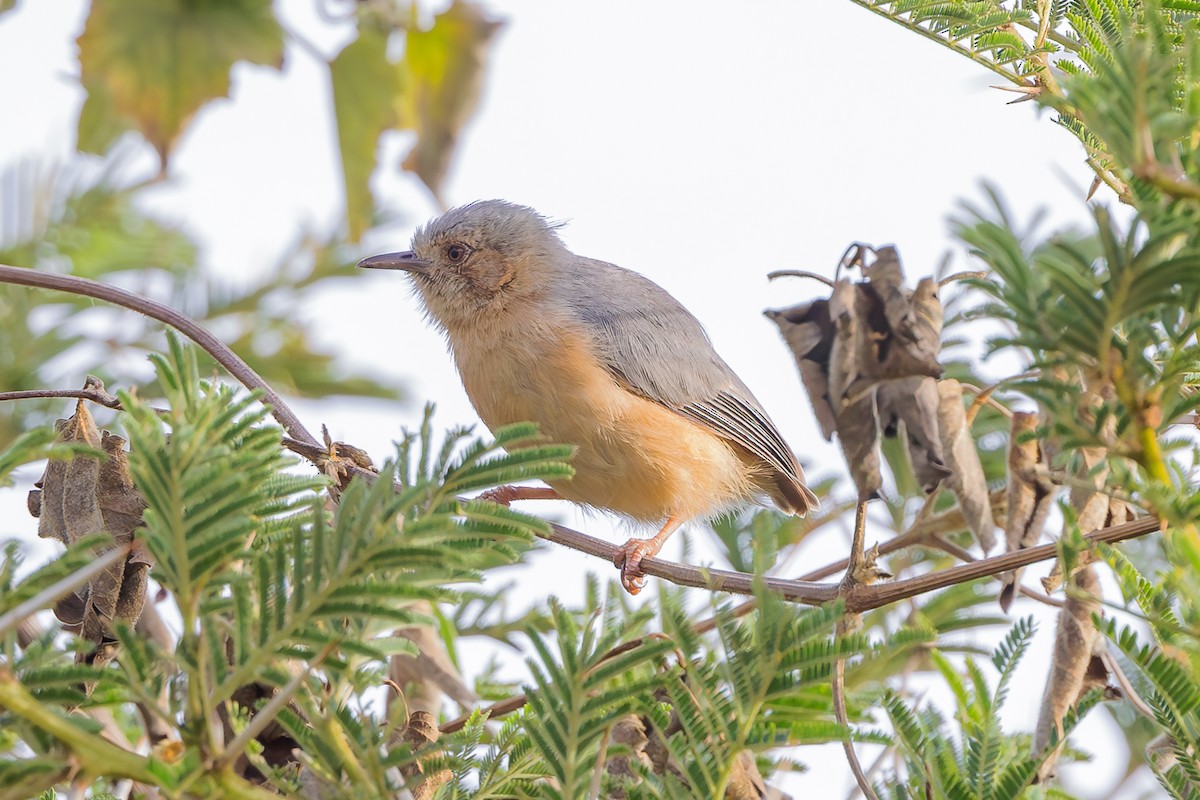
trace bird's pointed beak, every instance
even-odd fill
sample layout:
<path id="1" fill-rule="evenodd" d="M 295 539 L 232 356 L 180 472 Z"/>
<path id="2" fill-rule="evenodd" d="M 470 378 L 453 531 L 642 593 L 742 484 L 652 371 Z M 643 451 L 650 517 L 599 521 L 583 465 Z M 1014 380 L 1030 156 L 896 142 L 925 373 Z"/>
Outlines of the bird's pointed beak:
<path id="1" fill-rule="evenodd" d="M 432 266 L 430 262 L 420 258 L 412 251 L 403 251 L 401 252 L 381 254 L 362 259 L 357 265 L 359 268 L 370 269 L 402 270 L 412 272 L 421 272 Z"/>

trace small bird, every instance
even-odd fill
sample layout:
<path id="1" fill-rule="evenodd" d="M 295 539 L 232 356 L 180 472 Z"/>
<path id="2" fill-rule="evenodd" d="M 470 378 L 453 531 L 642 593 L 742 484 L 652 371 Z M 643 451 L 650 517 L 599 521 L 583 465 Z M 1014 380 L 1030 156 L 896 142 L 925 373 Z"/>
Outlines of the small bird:
<path id="1" fill-rule="evenodd" d="M 551 481 L 551 487 L 501 487 L 487 496 L 502 503 L 523 499 L 562 499 L 663 525 L 654 537 L 626 541 L 614 558 L 626 590 L 636 595 L 645 584 L 641 561 L 657 554 L 670 535 L 689 519 L 704 518 L 765 494 L 786 513 L 802 515 L 819 506 L 793 453 L 753 394 L 714 350 L 700 323 L 671 295 L 641 274 L 570 252 L 546 218 L 529 208 L 495 199 L 454 208 L 416 231 L 410 250 L 362 259 L 358 267 L 407 271 L 431 321 L 444 331 L 467 393 L 482 421 L 491 428 L 532 420 L 546 439 L 576 446 L 573 478 Z"/>

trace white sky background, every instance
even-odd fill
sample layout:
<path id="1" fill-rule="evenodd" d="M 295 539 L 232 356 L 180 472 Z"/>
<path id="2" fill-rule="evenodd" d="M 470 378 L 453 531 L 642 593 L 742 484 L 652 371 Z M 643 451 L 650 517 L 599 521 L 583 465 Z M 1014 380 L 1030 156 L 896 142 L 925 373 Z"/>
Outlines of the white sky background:
<path id="1" fill-rule="evenodd" d="M 561 233 L 571 249 L 643 272 L 676 296 L 705 324 L 716 347 L 761 399 L 814 478 L 846 472 L 839 451 L 820 439 L 790 356 L 762 309 L 804 301 L 823 287 L 794 279 L 767 284 L 765 273 L 783 267 L 830 273 L 849 242 L 898 243 L 910 280 L 934 270 L 950 245 L 946 222 L 962 197 L 980 201 L 979 179 L 995 183 L 1022 221 L 1045 205 L 1055 224 L 1088 220 L 1082 197 L 1091 180 L 1078 143 L 1032 104 L 1005 105 L 1014 95 L 987 88 L 999 80 L 978 66 L 846 2 L 798 3 L 593 2 L 547 3 L 492 0 L 488 7 L 507 22 L 497 41 L 479 114 L 466 133 L 444 194 L 454 204 L 501 196 L 570 223 Z M 213 102 L 199 114 L 175 151 L 171 185 L 154 191 L 148 205 L 165 217 L 179 219 L 202 241 L 205 265 L 232 281 L 249 280 L 307 228 L 325 229 L 338 222 L 342 202 L 328 80 L 312 54 L 292 45 L 283 72 L 242 65 L 235 70 L 231 100 Z M 416 401 L 406 405 L 338 399 L 296 406 L 311 430 L 327 422 L 334 436 L 386 458 L 403 425 L 416 426 L 424 398 L 437 399 L 439 427 L 477 421 L 438 335 L 426 328 L 400 274 L 382 272 L 346 282 L 293 312 L 329 346 L 351 361 L 404 381 Z M 21 158 L 64 159 L 73 150 L 75 121 L 82 101 L 74 43 L 84 20 L 83 2 L 24 3 L 0 22 L 0 168 Z M 575 552 L 546 550 L 532 557 L 513 593 L 514 608 L 543 601 L 550 593 L 578 603 L 585 573 L 616 574 L 610 567 Z M 1098 756 L 1092 765 L 1065 768 L 1069 788 L 1086 796 L 1107 797 L 1125 765 L 1124 745 L 1106 711 L 1096 710 L 1075 739 Z M 1020 674 L 1006 720 L 1008 728 L 1032 730 L 1044 681 L 1054 617 L 1024 599 L 1014 611 L 1038 614 L 1042 631 Z M 371 238 L 367 251 L 405 249 L 412 227 L 438 212 L 414 177 L 380 174 L 374 185 L 388 205 L 406 211 L 407 227 Z M 852 785 L 838 745 L 797 753 L 811 771 L 779 782 L 794 794 L 839 797 Z M 332 58 L 348 34 L 318 20 L 312 0 L 279 1 L 288 24 Z M 0 492 L 1 536 L 31 538 L 36 527 L 22 509 L 32 470 L 17 489 Z M 845 555 L 848 530 L 827 529 L 792 565 L 796 572 Z M 554 510 L 573 527 L 622 542 L 607 515 Z M 408 143 L 398 135 L 384 143 L 386 162 L 396 164 Z M 481 663 L 486 650 L 466 644 L 463 658 Z M 970 268 L 960 252 L 953 268 Z M 663 555 L 679 556 L 678 540 Z"/>

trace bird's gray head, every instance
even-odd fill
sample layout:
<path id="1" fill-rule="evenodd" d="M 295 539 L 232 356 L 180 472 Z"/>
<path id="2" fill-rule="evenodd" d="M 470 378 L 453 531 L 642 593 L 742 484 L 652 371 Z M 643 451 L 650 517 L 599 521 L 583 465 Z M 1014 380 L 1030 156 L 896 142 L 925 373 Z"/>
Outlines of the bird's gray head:
<path id="1" fill-rule="evenodd" d="M 404 270 L 413 276 L 413 282 L 429 313 L 438 323 L 447 328 L 470 323 L 538 293 L 568 252 L 550 223 L 533 209 L 500 200 L 487 200 L 455 208 L 418 229 L 413 238 L 410 251 L 373 256 L 358 263 L 363 268 Z"/>

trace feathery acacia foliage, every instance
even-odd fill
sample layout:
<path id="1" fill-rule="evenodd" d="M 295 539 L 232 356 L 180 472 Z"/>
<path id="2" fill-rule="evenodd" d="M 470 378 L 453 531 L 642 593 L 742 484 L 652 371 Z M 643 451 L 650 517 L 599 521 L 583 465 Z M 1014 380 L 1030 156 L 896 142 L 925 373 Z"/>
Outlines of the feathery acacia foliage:
<path id="1" fill-rule="evenodd" d="M 957 743 L 947 731 L 947 724 L 942 714 L 932 706 L 916 711 L 896 693 L 888 693 L 883 701 L 907 768 L 907 780 L 876 787 L 880 797 L 903 798 L 942 797 L 957 800 L 1016 800 L 1035 780 L 1040 765 L 1098 698 L 1093 696 L 1064 722 L 1061 738 L 1054 738 L 1046 752 L 1031 752 L 1024 738 L 1003 735 L 997 716 L 1007 697 L 1013 672 L 1028 648 L 1035 630 L 1030 618 L 1019 620 L 994 651 L 991 661 L 1000 675 L 994 688 L 990 687 L 979 665 L 972 659 L 966 660 L 964 676 L 940 654 L 934 654 L 938 670 L 955 697 L 955 717 L 960 737 Z"/>
<path id="2" fill-rule="evenodd" d="M 411 610 L 415 600 L 450 600 L 454 584 L 478 579 L 480 569 L 511 561 L 544 522 L 488 504 L 458 501 L 456 493 L 491 486 L 496 480 L 569 474 L 567 446 L 519 446 L 532 432 L 527 426 L 499 432 L 497 442 L 462 443 L 463 435 L 453 435 L 437 451 L 428 435 L 407 441 L 396 464 L 389 464 L 373 485 L 352 481 L 331 513 L 317 492 L 325 483 L 289 472 L 278 429 L 263 422 L 266 413 L 256 401 L 223 385 L 200 382 L 194 355 L 171 336 L 170 356 L 154 358 L 170 409 L 163 416 L 131 395 L 123 395 L 132 473 L 146 500 L 143 540 L 156 565 L 154 575 L 181 611 L 182 636 L 172 652 L 118 622 L 114 632 L 121 646 L 120 666 L 97 671 L 72 663 L 44 637 L 18 649 L 14 632 L 7 631 L 4 683 L 5 728 L 20 735 L 7 745 L 40 743 L 33 758 L 0 758 L 1 785 L 28 787 L 32 775 L 54 782 L 62 772 L 60 746 L 45 736 L 47 715 L 62 719 L 49 703 L 86 708 L 133 701 L 176 732 L 188 755 L 169 765 L 137 757 L 137 770 L 115 773 L 177 792 L 210 772 L 206 762 L 230 764 L 242 756 L 238 740 L 222 745 L 213 726 L 221 713 L 251 717 L 259 709 L 246 698 L 287 698 L 295 704 L 272 712 L 296 719 L 325 720 L 305 735 L 317 752 L 336 753 L 336 739 L 354 727 L 366 751 L 386 740 L 365 740 L 369 732 L 340 703 L 348 688 L 379 679 L 378 671 L 390 653 L 411 650 L 411 642 L 387 635 L 392 628 L 420 617 Z M 5 588 L 0 612 L 7 611 L 87 564 L 93 538 L 74 544 L 63 557 L 15 583 L 17 559 L 11 547 L 0 572 Z M 31 435 L 6 452 L 3 464 L 13 464 L 44 451 L 45 436 Z M 32 698 L 46 705 L 35 714 L 23 714 L 12 698 Z M 239 780 L 227 775 L 207 779 L 235 792 Z M 330 758 L 329 777 L 337 780 L 348 766 Z M 85 768 L 103 774 L 108 765 L 90 761 Z M 400 477 L 404 488 L 397 492 L 388 475 Z"/>
<path id="3" fill-rule="evenodd" d="M 323 479 L 310 477 L 286 456 L 257 399 L 203 380 L 194 355 L 172 338 L 156 365 L 164 412 L 122 393 L 119 422 L 128 436 L 130 474 L 147 506 L 138 538 L 182 634 L 177 639 L 149 634 L 146 619 L 110 621 L 116 660 L 101 667 L 85 662 L 94 642 L 38 628 L 24 608 L 48 609 L 78 586 L 108 540 L 86 535 L 50 563 L 26 573 L 18 547 L 8 546 L 0 563 L 0 798 L 27 797 L 74 781 L 100 797 L 119 780 L 172 797 L 393 797 L 404 790 L 419 798 L 766 797 L 763 779 L 805 744 L 853 740 L 891 748 L 899 767 L 870 778 L 880 797 L 1010 798 L 1069 795 L 1052 784 L 1032 785 L 1100 695 L 1071 696 L 1045 747 L 1002 729 L 997 718 L 1034 628 L 1019 620 L 986 663 L 968 633 L 1009 621 L 986 608 L 996 601 L 990 586 L 976 581 L 864 615 L 855 633 L 838 603 L 802 612 L 759 588 L 752 613 L 716 605 L 713 620 L 698 623 L 686 594 L 664 587 L 656 607 L 631 608 L 619 591 L 591 585 L 583 609 L 559 604 L 511 613 L 495 584 L 462 588 L 521 558 L 548 523 L 468 495 L 506 482 L 568 477 L 570 447 L 541 441 L 532 425 L 509 426 L 485 442 L 460 429 L 437 438 L 429 415 L 373 480 L 347 479 L 333 458 Z M 1200 407 L 1199 308 L 1200 64 L 1194 3 L 1117 0 L 941 2 L 861 0 L 860 4 L 970 58 L 1052 108 L 1083 144 L 1090 167 L 1135 213 L 1095 208 L 1092 231 L 1024 234 L 1000 202 L 962 215 L 954 233 L 988 272 L 972 282 L 990 301 L 975 311 L 1005 325 L 994 345 L 1019 353 L 1026 377 L 997 391 L 1001 412 L 970 400 L 970 435 L 992 490 L 1004 481 L 1005 406 L 1017 392 L 1040 407 L 1045 477 L 1155 513 L 1168 525 L 1164 551 L 1128 556 L 1113 548 L 1086 548 L 1078 533 L 1082 511 L 1066 499 L 1061 564 L 1069 602 L 1079 601 L 1079 571 L 1107 565 L 1146 630 L 1080 615 L 1110 641 L 1161 738 L 1148 763 L 1172 797 L 1197 797 L 1200 709 L 1200 501 L 1194 491 L 1196 458 L 1169 431 Z M 969 528 L 951 493 L 918 485 L 909 451 L 883 444 L 895 480 L 882 500 L 904 545 L 888 553 L 889 570 L 912 575 L 971 557 Z M 524 686 L 498 685 L 490 669 L 455 699 L 467 718 L 455 722 L 406 704 L 417 694 L 386 668 L 407 657 L 432 674 L 453 671 L 457 638 L 479 635 L 522 651 L 530 677 Z M 135 214 L 125 191 L 102 184 L 65 190 L 47 236 L 85 273 L 88 259 L 69 250 L 71 214 L 97 231 L 114 218 L 141 225 L 165 260 L 182 274 L 195 256 L 186 240 Z M 740 571 L 763 573 L 844 508 L 797 523 L 767 512 L 732 515 L 714 525 L 723 559 Z M 45 457 L 66 460 L 88 454 L 35 429 L 0 452 L 0 483 L 15 466 Z M 291 273 L 284 266 L 277 277 L 234 298 L 210 291 L 210 318 L 251 314 Z M 384 66 L 387 19 L 371 18 L 334 73 L 369 55 Z M 917 673 L 950 689 L 952 716 L 913 699 L 901 677 Z M 316 248 L 316 266 L 293 282 L 305 286 L 339 274 L 345 262 L 334 241 Z M 318 393 L 337 386 L 318 357 L 294 382 Z M 405 630 L 431 629 L 450 666 L 433 665 Z M 292 345 L 264 375 L 288 382 L 291 352 L 310 352 L 291 338 Z M 504 722 L 487 719 L 476 700 L 509 701 Z M 946 372 L 964 383 L 983 385 L 971 364 L 951 363 Z M 56 332 L 38 345 L 56 353 L 77 341 Z M 27 237 L 0 243 L 7 252 L 34 256 Z M 387 120 L 362 121 L 371 145 Z M 835 713 L 834 692 L 845 694 L 845 723 Z M 248 330 L 241 349 L 260 334 L 291 328 Z M 368 381 L 354 390 L 367 395 L 384 391 Z M 37 373 L 15 371 L 14 389 Z"/>

